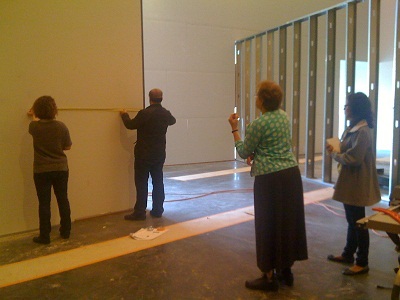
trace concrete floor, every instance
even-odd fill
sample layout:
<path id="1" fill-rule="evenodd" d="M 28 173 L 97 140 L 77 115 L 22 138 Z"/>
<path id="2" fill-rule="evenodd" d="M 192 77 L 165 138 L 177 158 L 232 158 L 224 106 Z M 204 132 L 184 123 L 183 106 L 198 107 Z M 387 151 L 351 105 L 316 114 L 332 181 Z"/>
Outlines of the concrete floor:
<path id="1" fill-rule="evenodd" d="M 0 288 L 0 299 L 375 299 L 389 299 L 391 291 L 376 286 L 391 287 L 394 279 L 393 268 L 397 266 L 397 253 L 394 249 L 394 245 L 383 232 L 370 232 L 371 240 L 369 274 L 352 277 L 341 275 L 344 266 L 326 261 L 327 254 L 340 254 L 345 241 L 346 224 L 342 205 L 330 199 L 305 206 L 309 256 L 307 261 L 296 263 L 293 269 L 295 280 L 293 287 L 282 286 L 276 294 L 249 290 L 244 287 L 244 280 L 258 278 L 261 274 L 256 266 L 254 224 L 252 220 L 222 227 L 205 233 L 174 240 L 167 243 L 95 263 L 83 262 L 80 267 L 28 281 L 13 284 Z M 8 275 L 1 270 L 5 266 L 11 266 L 23 273 L 28 269 L 19 266 L 21 262 L 35 263 L 36 259 L 58 253 L 63 256 L 69 250 L 92 246 L 104 241 L 115 241 L 145 227 L 169 226 L 198 218 L 211 216 L 253 205 L 252 188 L 253 180 L 247 172 L 183 181 L 171 179 L 173 177 L 246 167 L 242 162 L 219 162 L 165 167 L 166 204 L 164 216 L 160 220 L 149 217 L 144 221 L 124 221 L 124 212 L 74 222 L 70 240 L 63 240 L 58 237 L 58 227 L 53 228 L 51 245 L 38 245 L 31 242 L 37 231 L 0 237 L 0 278 Z M 310 192 L 330 186 L 318 181 L 303 178 L 304 192 Z M 133 240 L 132 243 L 147 243 Z M 388 203 L 379 204 L 385 207 Z"/>

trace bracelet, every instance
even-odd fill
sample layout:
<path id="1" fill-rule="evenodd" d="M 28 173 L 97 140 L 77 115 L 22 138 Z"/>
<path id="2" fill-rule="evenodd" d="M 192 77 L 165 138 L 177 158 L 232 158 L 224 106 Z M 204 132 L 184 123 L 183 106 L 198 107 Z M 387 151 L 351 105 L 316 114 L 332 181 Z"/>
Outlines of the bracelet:
<path id="1" fill-rule="evenodd" d="M 232 129 L 232 133 L 237 132 L 239 130 L 237 129 L 233 130 Z"/>

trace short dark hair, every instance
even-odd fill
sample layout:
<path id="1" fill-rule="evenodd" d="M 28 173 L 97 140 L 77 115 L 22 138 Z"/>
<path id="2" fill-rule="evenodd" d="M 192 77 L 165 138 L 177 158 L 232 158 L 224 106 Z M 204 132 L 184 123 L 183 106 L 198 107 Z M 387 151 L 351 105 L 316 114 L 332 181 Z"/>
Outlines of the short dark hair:
<path id="1" fill-rule="evenodd" d="M 57 106 L 54 99 L 52 97 L 48 96 L 40 96 L 34 103 L 32 108 L 34 115 L 40 119 L 46 119 L 50 120 L 54 119 L 58 112 Z"/>
<path id="2" fill-rule="evenodd" d="M 283 96 L 283 92 L 280 86 L 274 82 L 266 80 L 267 81 L 263 81 L 258 84 L 257 95 L 260 100 L 262 100 L 262 104 L 264 108 L 268 111 L 274 111 L 280 108 L 282 102 Z"/>
<path id="3" fill-rule="evenodd" d="M 355 125 L 360 121 L 364 119 L 367 121 L 369 127 L 372 128 L 374 127 L 373 116 L 371 107 L 371 103 L 369 99 L 365 94 L 361 92 L 359 92 L 348 95 L 347 99 L 347 103 L 350 109 L 352 118 L 351 121 L 351 126 Z"/>

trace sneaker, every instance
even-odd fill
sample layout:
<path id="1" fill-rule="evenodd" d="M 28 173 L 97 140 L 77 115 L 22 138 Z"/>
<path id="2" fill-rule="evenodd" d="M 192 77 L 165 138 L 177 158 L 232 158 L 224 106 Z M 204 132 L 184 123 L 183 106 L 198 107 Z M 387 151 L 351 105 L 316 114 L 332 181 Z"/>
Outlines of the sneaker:
<path id="1" fill-rule="evenodd" d="M 141 213 L 133 212 L 132 214 L 126 215 L 124 217 L 125 220 L 135 221 L 138 220 L 144 220 L 146 219 L 146 215 Z"/>
<path id="2" fill-rule="evenodd" d="M 39 235 L 39 236 L 33 238 L 33 242 L 41 244 L 50 244 L 50 239 L 48 236 L 47 238 Z"/>

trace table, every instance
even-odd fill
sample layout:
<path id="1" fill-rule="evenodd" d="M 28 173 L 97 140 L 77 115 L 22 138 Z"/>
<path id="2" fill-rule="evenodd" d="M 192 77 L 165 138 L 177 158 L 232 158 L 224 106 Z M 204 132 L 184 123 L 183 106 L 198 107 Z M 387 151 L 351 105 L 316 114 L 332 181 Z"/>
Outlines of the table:
<path id="1" fill-rule="evenodd" d="M 388 232 L 386 233 L 400 234 L 400 224 L 390 216 L 381 212 L 372 215 L 361 219 L 357 221 L 357 226 L 365 228 L 383 231 Z M 398 300 L 400 295 L 400 273 L 398 270 L 393 285 L 391 299 L 394 300 Z M 396 206 L 392 206 L 387 209 L 397 212 L 400 212 L 400 205 Z M 398 259 L 400 265 L 400 255 Z"/>

